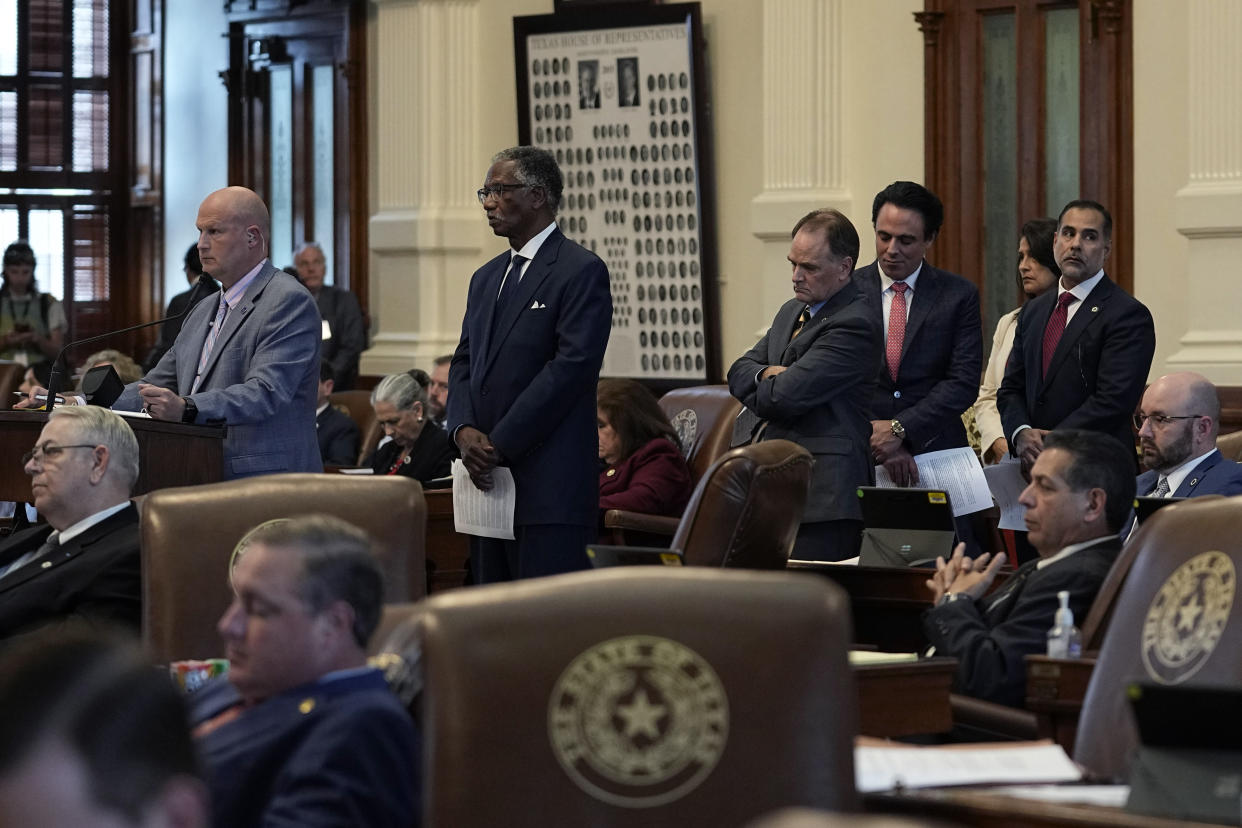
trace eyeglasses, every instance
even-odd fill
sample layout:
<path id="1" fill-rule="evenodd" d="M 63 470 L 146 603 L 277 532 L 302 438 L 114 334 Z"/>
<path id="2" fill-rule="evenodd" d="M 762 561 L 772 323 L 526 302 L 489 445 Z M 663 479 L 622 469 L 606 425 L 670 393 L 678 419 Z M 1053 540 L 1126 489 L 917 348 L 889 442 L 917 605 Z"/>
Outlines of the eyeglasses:
<path id="1" fill-rule="evenodd" d="M 481 205 L 490 195 L 500 199 L 506 191 L 522 189 L 530 185 L 520 184 L 497 184 L 484 187 L 475 192 Z"/>
<path id="2" fill-rule="evenodd" d="M 1176 420 L 1186 420 L 1195 419 L 1208 415 L 1190 415 L 1174 416 L 1159 414 L 1145 414 L 1140 412 L 1133 415 L 1133 421 L 1135 428 L 1141 430 L 1145 422 L 1150 419 L 1155 427 L 1163 427 Z"/>
<path id="3" fill-rule="evenodd" d="M 29 463 L 32 459 L 41 461 L 48 460 L 56 460 L 65 450 L 77 448 L 88 448 L 93 449 L 97 447 L 97 444 L 77 444 L 61 446 L 57 445 L 44 444 L 42 445 L 37 445 L 22 456 L 22 461 L 23 465 Z"/>

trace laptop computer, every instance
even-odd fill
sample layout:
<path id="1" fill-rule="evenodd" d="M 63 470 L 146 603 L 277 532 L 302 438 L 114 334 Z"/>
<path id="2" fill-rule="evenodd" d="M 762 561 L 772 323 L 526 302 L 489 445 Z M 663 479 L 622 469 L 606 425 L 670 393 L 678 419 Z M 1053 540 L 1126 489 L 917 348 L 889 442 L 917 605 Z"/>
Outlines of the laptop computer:
<path id="1" fill-rule="evenodd" d="M 870 566 L 909 567 L 931 567 L 938 556 L 951 556 L 956 535 L 949 495 L 945 490 L 877 487 L 859 487 L 857 493 L 860 500 L 864 527 L 859 564 Z"/>

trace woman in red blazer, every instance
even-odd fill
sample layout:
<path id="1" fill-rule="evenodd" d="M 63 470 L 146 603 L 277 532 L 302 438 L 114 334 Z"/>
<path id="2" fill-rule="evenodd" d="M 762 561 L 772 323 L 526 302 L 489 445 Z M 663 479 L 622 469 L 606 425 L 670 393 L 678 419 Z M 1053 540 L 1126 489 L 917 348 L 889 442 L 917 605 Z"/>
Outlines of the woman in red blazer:
<path id="1" fill-rule="evenodd" d="M 679 448 L 675 431 L 659 407 L 655 397 L 644 386 L 633 380 L 607 379 L 599 382 L 597 393 L 597 420 L 599 440 L 599 457 L 603 466 L 599 479 L 601 513 L 612 508 L 676 517 L 682 514 L 692 491 L 690 472 Z"/>

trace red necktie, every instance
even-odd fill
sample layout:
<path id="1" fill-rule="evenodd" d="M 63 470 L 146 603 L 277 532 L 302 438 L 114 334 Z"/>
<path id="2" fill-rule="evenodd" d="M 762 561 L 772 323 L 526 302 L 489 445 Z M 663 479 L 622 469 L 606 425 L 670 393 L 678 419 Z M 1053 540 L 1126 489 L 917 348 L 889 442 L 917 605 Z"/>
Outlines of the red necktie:
<path id="1" fill-rule="evenodd" d="M 1042 376 L 1046 377 L 1054 353 L 1065 329 L 1068 315 L 1067 310 L 1069 304 L 1076 301 L 1076 297 L 1071 293 L 1067 291 L 1059 297 L 1057 306 L 1050 317 L 1044 333 L 1042 345 Z"/>
<path id="2" fill-rule="evenodd" d="M 896 281 L 892 284 L 893 296 L 891 302 L 887 334 L 886 351 L 887 362 L 892 379 L 896 382 L 903 347 L 907 316 L 907 304 L 904 294 L 909 286 L 904 282 Z"/>

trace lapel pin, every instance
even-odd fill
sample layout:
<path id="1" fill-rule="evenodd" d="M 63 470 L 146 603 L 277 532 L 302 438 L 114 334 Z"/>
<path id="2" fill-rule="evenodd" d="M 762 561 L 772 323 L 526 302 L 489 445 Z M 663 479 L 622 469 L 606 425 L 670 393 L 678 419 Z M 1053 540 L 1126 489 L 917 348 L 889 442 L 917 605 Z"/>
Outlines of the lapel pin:
<path id="1" fill-rule="evenodd" d="M 1193 487 L 1193 486 L 1197 485 L 1198 480 L 1197 478 L 1193 478 L 1192 480 L 1191 478 L 1189 485 Z"/>
<path id="2" fill-rule="evenodd" d="M 1094 305 L 1091 309 L 1091 313 L 1095 313 L 1099 311 L 1099 307 Z"/>
<path id="3" fill-rule="evenodd" d="M 298 706 L 299 711 L 303 714 L 309 714 L 315 708 L 316 704 L 314 698 L 306 698 Z"/>
<path id="4" fill-rule="evenodd" d="M 53 565 L 51 561 L 43 561 L 41 565 L 42 569 L 49 569 Z"/>

